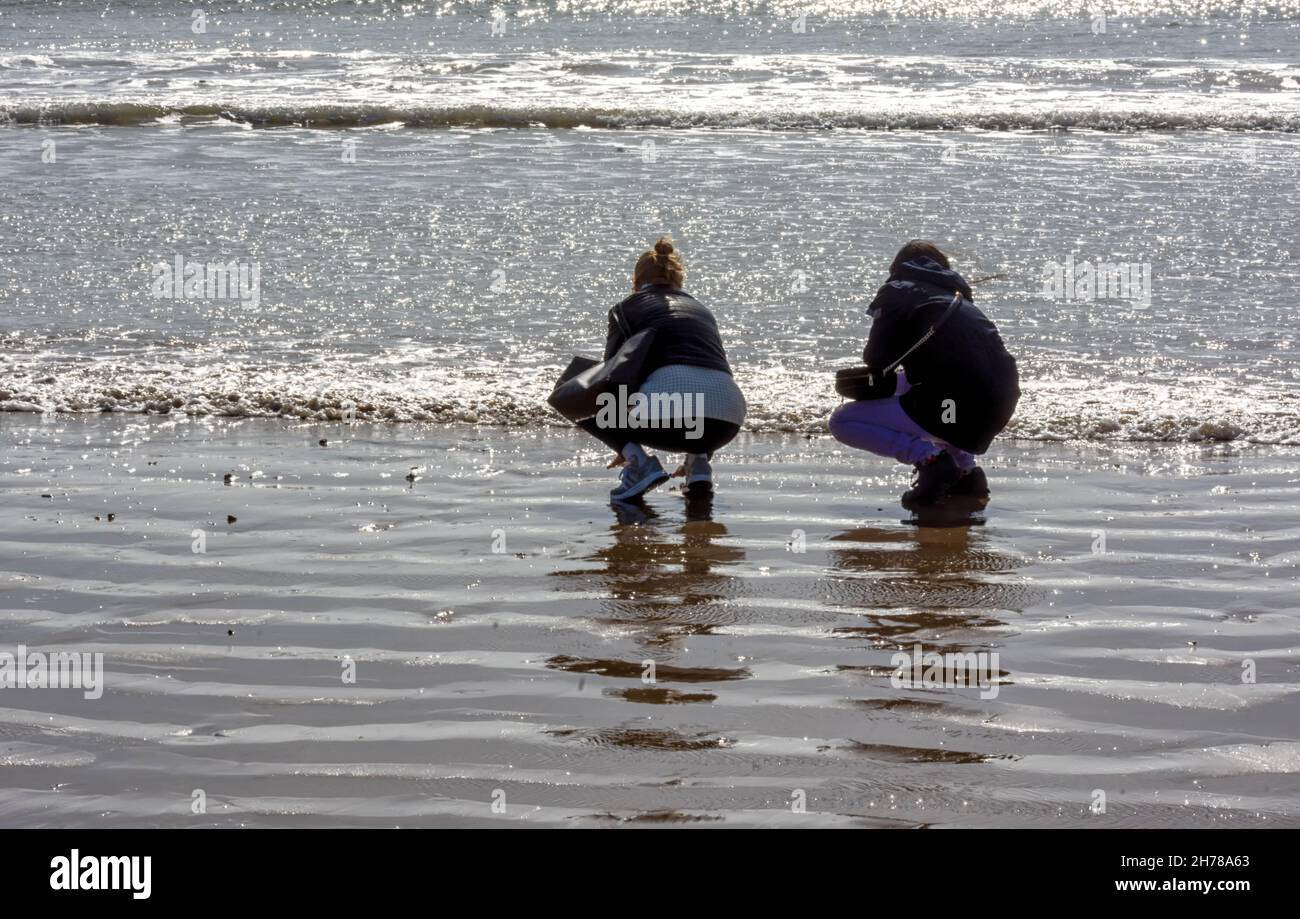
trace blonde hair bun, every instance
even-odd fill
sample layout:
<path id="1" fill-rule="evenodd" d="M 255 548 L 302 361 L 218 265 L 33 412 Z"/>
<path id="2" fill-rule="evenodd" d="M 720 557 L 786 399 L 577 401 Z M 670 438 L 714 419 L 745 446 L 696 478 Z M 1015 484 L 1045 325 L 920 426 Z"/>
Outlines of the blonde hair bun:
<path id="1" fill-rule="evenodd" d="M 671 238 L 663 235 L 656 242 L 652 250 L 647 250 L 639 257 L 634 270 L 634 285 L 638 287 L 644 284 L 664 284 L 679 288 L 684 284 L 684 266 Z"/>

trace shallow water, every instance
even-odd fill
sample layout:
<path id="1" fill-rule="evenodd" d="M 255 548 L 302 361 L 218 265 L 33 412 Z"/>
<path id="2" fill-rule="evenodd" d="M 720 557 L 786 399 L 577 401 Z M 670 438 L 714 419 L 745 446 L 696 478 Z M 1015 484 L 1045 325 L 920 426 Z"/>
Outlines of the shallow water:
<path id="1" fill-rule="evenodd" d="M 751 406 L 752 430 L 820 432 L 835 401 L 826 369 L 855 362 L 868 327 L 864 309 L 899 241 L 919 234 L 938 239 L 968 276 L 1006 275 L 976 288 L 1022 365 L 1026 395 L 1011 434 L 1041 439 L 1298 442 L 1294 242 L 1300 227 L 1296 113 L 1300 111 L 1295 6 L 1139 3 L 1099 34 L 1081 3 L 929 4 L 899 18 L 889 4 L 818 4 L 803 34 L 792 33 L 785 6 L 737 5 L 720 14 L 635 3 L 511 14 L 505 35 L 492 36 L 488 8 L 289 3 L 215 15 L 201 35 L 168 4 L 12 6 L 0 41 L 0 177 L 1 410 L 140 411 L 335 418 L 350 402 L 363 420 L 463 420 L 534 427 L 553 420 L 542 399 L 571 354 L 599 349 L 606 309 L 625 294 L 633 258 L 661 232 L 672 232 L 686 257 L 689 288 L 717 312 Z M 183 262 L 239 262 L 259 268 L 257 298 L 155 298 L 154 269 Z M 1148 297 L 1063 295 L 1047 282 L 1068 261 L 1149 271 Z"/>
<path id="2" fill-rule="evenodd" d="M 587 442 L 575 436 L 416 426 L 284 426 L 283 421 L 98 418 L 0 421 L 6 636 L 34 648 L 104 652 L 106 692 L 95 702 L 72 690 L 4 690 L 0 818 L 6 825 L 475 825 L 507 820 L 546 824 L 1300 826 L 1296 577 L 1300 553 L 1294 461 L 1274 448 L 1004 445 L 989 459 L 995 498 L 975 526 L 917 527 L 893 504 L 904 478 L 895 466 L 837 452 L 829 439 L 746 437 L 725 464 L 711 508 L 656 491 L 644 511 L 617 516 L 598 499 L 608 482 Z M 929 651 L 998 652 L 998 688 L 892 686 L 892 655 L 919 643 Z M 191 813 L 195 789 L 206 794 L 207 814 Z M 355 662 L 355 683 L 343 682 L 344 658 Z M 1106 813 L 1090 812 L 1102 790 Z"/>

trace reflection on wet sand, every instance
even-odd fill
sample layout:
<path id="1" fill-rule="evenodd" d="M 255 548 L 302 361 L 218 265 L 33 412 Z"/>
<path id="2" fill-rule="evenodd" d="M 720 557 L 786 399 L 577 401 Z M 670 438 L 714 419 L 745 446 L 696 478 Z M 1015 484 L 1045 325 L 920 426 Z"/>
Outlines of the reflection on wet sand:
<path id="1" fill-rule="evenodd" d="M 618 678 L 640 678 L 643 670 L 643 664 L 624 661 L 589 659 L 558 655 L 547 660 L 547 667 L 572 672 L 589 673 Z M 712 682 L 744 679 L 750 675 L 747 668 L 686 668 L 663 664 L 656 664 L 656 679 L 672 682 Z"/>
<path id="2" fill-rule="evenodd" d="M 995 549 L 983 530 L 968 526 L 890 528 L 858 527 L 829 537 L 838 546 L 830 551 L 828 601 L 835 605 L 862 610 L 873 623 L 872 627 L 837 629 L 841 632 L 866 634 L 885 640 L 920 632 L 935 633 L 950 629 L 997 625 L 1001 620 L 982 611 L 1022 611 L 1033 603 L 1040 593 L 1028 583 L 1007 574 L 1025 564 L 1024 558 Z M 876 614 L 874 610 L 899 610 L 901 615 Z"/>
<path id="3" fill-rule="evenodd" d="M 630 638 L 645 651 L 634 660 L 556 654 L 547 661 L 548 668 L 640 681 L 644 656 L 657 660 L 658 680 L 668 684 L 723 682 L 751 677 L 748 668 L 695 668 L 675 666 L 667 661 L 690 636 L 705 635 L 736 620 L 748 583 L 726 570 L 746 560 L 744 548 L 723 542 L 728 527 L 712 518 L 711 498 L 688 502 L 684 516 L 667 516 L 644 502 L 613 505 L 612 542 L 593 551 L 583 559 L 600 564 L 596 569 L 562 570 L 551 573 L 586 594 L 602 598 L 599 624 L 632 627 Z M 856 527 L 828 537 L 827 565 L 815 582 L 817 595 L 834 607 L 851 609 L 857 622 L 829 628 L 835 637 L 866 639 L 875 645 L 922 638 L 937 651 L 964 649 L 971 630 L 1004 624 L 994 611 L 1023 611 L 1039 593 L 1025 581 L 1007 575 L 1026 560 L 997 549 L 969 508 L 949 511 L 942 525 Z M 629 701 L 664 704 L 712 701 L 713 694 L 636 686 L 609 693 Z M 840 668 L 871 670 L 856 662 Z"/>
<path id="4" fill-rule="evenodd" d="M 1006 619 L 998 613 L 1022 611 L 1032 603 L 1037 592 L 1010 573 L 1026 563 L 1024 559 L 995 549 L 980 519 L 950 509 L 948 514 L 930 518 L 929 525 L 884 528 L 860 527 L 831 536 L 830 567 L 830 603 L 854 608 L 859 624 L 833 628 L 834 636 L 849 639 L 856 661 L 839 665 L 835 672 L 863 677 L 873 697 L 846 700 L 865 715 L 874 735 L 887 726 L 924 724 L 961 713 L 965 707 L 960 695 L 924 699 L 934 688 L 900 690 L 889 682 L 896 670 L 895 662 L 861 663 L 862 645 L 874 651 L 922 644 L 926 652 L 965 653 L 991 640 L 981 631 L 1003 625 Z M 957 749 L 950 745 L 920 746 L 851 738 L 837 749 L 882 764 L 944 765 L 962 767 L 1013 758 L 1004 754 Z M 960 680 L 946 687 L 947 691 L 970 687 L 968 681 Z M 1006 671 L 997 672 L 1003 682 L 1009 682 Z"/>
<path id="5" fill-rule="evenodd" d="M 553 655 L 545 661 L 548 669 L 612 678 L 625 684 L 606 687 L 603 696 L 629 704 L 692 708 L 717 703 L 725 686 L 756 678 L 749 666 L 729 666 L 714 658 L 712 666 L 686 667 L 680 657 L 690 637 L 711 634 L 715 628 L 744 621 L 758 610 L 783 609 L 781 597 L 756 591 L 755 582 L 732 569 L 746 561 L 746 549 L 731 543 L 727 526 L 714 519 L 710 502 L 688 502 L 684 515 L 643 503 L 614 505 L 609 541 L 583 557 L 596 567 L 552 572 L 569 589 L 597 599 L 596 624 L 620 627 L 633 646 L 610 656 L 573 651 Z M 996 549 L 974 518 L 963 523 L 952 517 L 944 525 L 860 527 L 839 532 L 821 544 L 825 561 L 818 567 L 817 556 L 802 553 L 795 564 L 815 577 L 796 583 L 799 603 L 810 587 L 819 599 L 855 618 L 854 625 L 827 624 L 825 634 L 837 638 L 865 639 L 873 645 L 923 638 L 934 650 L 964 649 L 961 633 L 1002 623 L 991 611 L 1019 609 L 1032 596 L 1028 588 L 1006 576 L 1024 560 Z M 714 731 L 696 732 L 646 721 L 632 709 L 617 715 L 615 722 L 554 733 L 556 739 L 598 746 L 696 755 L 728 746 L 725 735 Z M 920 752 L 878 749 L 868 744 L 853 752 L 888 762 L 928 762 Z M 852 662 L 840 661 L 837 671 L 859 670 L 874 682 L 889 675 L 865 664 L 856 650 Z M 981 754 L 948 755 L 934 762 L 960 764 L 984 762 Z M 898 711 L 903 718 L 926 715 L 921 711 Z M 789 625 L 783 618 L 765 618 L 773 626 Z M 654 660 L 654 679 L 647 678 L 646 664 Z"/>
<path id="6" fill-rule="evenodd" d="M 711 497 L 689 500 L 684 519 L 669 529 L 658 511 L 644 502 L 613 504 L 615 523 L 609 528 L 614 540 L 583 559 L 599 563 L 601 568 L 552 572 L 566 581 L 566 589 L 575 585 L 606 598 L 602 623 L 636 626 L 640 643 L 650 646 L 670 645 L 684 636 L 706 634 L 724 619 L 724 602 L 737 594 L 740 584 L 720 568 L 744 561 L 744 549 L 718 541 L 729 534 L 726 526 L 712 519 Z"/>
<path id="7" fill-rule="evenodd" d="M 1004 754 L 989 754 L 960 750 L 867 743 L 852 740 L 839 749 L 878 761 L 915 764 L 938 763 L 958 765 L 966 765 L 987 763 L 996 760 L 1005 760 L 1014 758 Z"/>
<path id="8" fill-rule="evenodd" d="M 989 502 L 988 496 L 950 496 L 937 504 L 915 504 L 904 498 L 901 505 L 913 515 L 901 522 L 922 527 L 937 528 L 964 528 L 984 525 L 985 521 L 983 512 Z"/>
<path id="9" fill-rule="evenodd" d="M 548 735 L 600 746 L 633 747 L 674 752 L 695 752 L 725 749 L 734 745 L 731 740 L 713 732 L 703 731 L 688 734 L 672 728 L 649 728 L 642 726 L 634 728 L 556 729 L 545 731 Z"/>
<path id="10" fill-rule="evenodd" d="M 738 583 L 717 568 L 743 561 L 744 550 L 716 542 L 728 533 L 726 526 L 712 520 L 712 495 L 688 498 L 683 519 L 670 529 L 659 512 L 644 502 L 614 504 L 613 543 L 590 554 L 585 560 L 601 563 L 599 569 L 556 571 L 555 575 L 608 598 L 601 624 L 635 626 L 634 640 L 655 663 L 654 681 L 646 681 L 644 660 L 609 659 L 556 655 L 546 661 L 547 668 L 637 681 L 630 686 L 607 688 L 604 695 L 633 703 L 663 705 L 710 703 L 718 698 L 711 692 L 673 688 L 670 684 L 720 683 L 751 678 L 746 667 L 692 667 L 675 665 L 665 661 L 687 637 L 709 633 L 720 618 L 722 602 L 734 594 Z M 671 730 L 640 727 L 630 729 L 610 728 L 571 735 L 586 742 L 638 748 L 693 750 L 718 746 L 719 738 L 681 737 Z"/>

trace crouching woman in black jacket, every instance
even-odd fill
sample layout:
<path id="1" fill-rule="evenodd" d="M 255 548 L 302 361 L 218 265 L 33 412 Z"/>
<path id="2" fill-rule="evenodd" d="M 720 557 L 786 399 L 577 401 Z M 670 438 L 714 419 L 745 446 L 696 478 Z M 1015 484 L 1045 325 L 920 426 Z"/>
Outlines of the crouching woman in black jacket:
<path id="1" fill-rule="evenodd" d="M 645 453 L 645 447 L 686 454 L 675 475 L 684 477 L 687 495 L 697 496 L 712 493 L 711 454 L 735 438 L 747 412 L 745 400 L 733 379 L 715 317 L 682 289 L 685 269 L 670 239 L 662 238 L 638 258 L 633 275 L 633 293 L 610 311 L 604 359 L 611 358 L 629 337 L 645 329 L 655 329 L 653 344 L 642 369 L 643 378 L 636 394 L 607 403 L 595 416 L 578 424 L 617 453 L 609 468 L 622 467 L 619 485 L 610 492 L 614 501 L 631 501 L 670 478 L 657 458 Z"/>
<path id="2" fill-rule="evenodd" d="M 950 495 L 988 496 L 987 478 L 974 457 L 984 453 L 1011 418 L 1020 395 L 1016 362 L 1007 351 L 994 324 L 972 303 L 970 285 L 950 267 L 948 258 L 931 243 L 913 239 L 895 256 L 887 283 L 880 288 L 868 311 L 873 320 L 864 354 L 865 363 L 880 372 L 903 357 L 904 370 L 883 376 L 882 396 L 843 404 L 829 418 L 830 433 L 843 444 L 915 465 L 917 472 L 915 486 L 902 496 L 905 507 L 939 503 Z M 930 339 L 908 353 L 946 313 L 947 317 Z"/>

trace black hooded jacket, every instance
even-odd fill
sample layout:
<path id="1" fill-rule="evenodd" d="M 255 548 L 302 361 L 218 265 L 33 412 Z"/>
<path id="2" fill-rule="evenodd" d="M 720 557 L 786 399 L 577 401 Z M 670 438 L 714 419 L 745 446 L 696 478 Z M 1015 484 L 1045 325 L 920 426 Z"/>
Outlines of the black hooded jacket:
<path id="1" fill-rule="evenodd" d="M 1008 353 L 994 324 L 972 303 L 970 287 L 960 275 L 926 256 L 906 263 L 878 292 L 868 311 L 874 316 L 863 358 L 870 367 L 882 370 L 909 350 L 943 314 L 959 291 L 962 302 L 935 334 L 902 362 L 911 388 L 899 400 L 909 417 L 930 434 L 968 452 L 982 455 L 1011 418 L 1020 395 L 1016 360 Z"/>
<path id="2" fill-rule="evenodd" d="M 623 331 L 615 317 L 615 311 L 621 311 L 630 333 L 634 334 L 648 328 L 654 328 L 656 333 L 652 347 L 642 370 L 646 375 L 663 366 L 676 364 L 709 368 L 731 373 L 716 321 L 711 312 L 681 289 L 663 285 L 645 286 L 624 300 L 610 312 L 608 332 L 604 357 L 606 361 L 615 354 L 625 341 Z"/>

